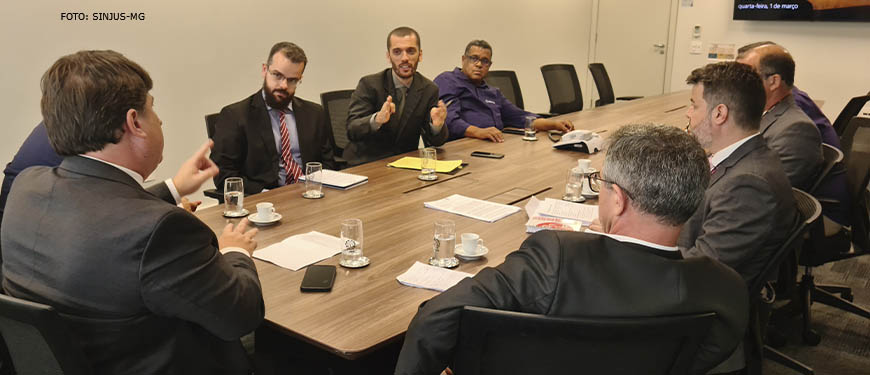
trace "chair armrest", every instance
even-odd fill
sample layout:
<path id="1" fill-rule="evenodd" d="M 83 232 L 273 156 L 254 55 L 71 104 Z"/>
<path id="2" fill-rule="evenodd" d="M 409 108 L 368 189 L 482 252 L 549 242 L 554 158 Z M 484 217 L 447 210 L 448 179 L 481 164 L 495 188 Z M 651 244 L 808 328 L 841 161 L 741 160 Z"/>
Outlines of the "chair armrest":
<path id="1" fill-rule="evenodd" d="M 219 203 L 223 203 L 223 193 L 218 191 L 217 189 L 207 189 L 203 191 L 203 192 L 205 196 L 218 200 Z"/>

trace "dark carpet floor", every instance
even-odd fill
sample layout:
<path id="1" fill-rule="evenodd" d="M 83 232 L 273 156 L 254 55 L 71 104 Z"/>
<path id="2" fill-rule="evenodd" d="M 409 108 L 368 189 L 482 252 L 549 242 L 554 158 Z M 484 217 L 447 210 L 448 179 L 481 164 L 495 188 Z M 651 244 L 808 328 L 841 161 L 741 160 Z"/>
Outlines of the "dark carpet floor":
<path id="1" fill-rule="evenodd" d="M 812 368 L 817 375 L 838 374 L 851 375 L 870 374 L 870 320 L 858 316 L 820 303 L 814 303 L 812 307 L 813 319 L 813 327 L 821 336 L 821 342 L 816 346 L 809 346 L 802 343 L 800 332 L 800 319 L 790 320 L 779 329 L 788 336 L 787 344 L 777 349 Z M 813 269 L 816 284 L 838 284 L 851 287 L 854 297 L 854 302 L 866 309 L 870 309 L 870 254 L 859 257 L 832 263 Z M 770 360 L 764 360 L 764 375 L 770 374 L 775 375 L 798 374 L 794 371 Z"/>

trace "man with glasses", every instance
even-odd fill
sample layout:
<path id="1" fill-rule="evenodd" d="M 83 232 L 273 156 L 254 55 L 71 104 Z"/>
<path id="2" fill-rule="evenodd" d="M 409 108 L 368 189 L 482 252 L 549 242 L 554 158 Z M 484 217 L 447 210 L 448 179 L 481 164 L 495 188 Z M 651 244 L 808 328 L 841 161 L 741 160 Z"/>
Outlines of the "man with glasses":
<path id="1" fill-rule="evenodd" d="M 396 374 L 438 374 L 452 361 L 456 348 L 460 316 L 463 306 L 474 306 L 562 317 L 643 317 L 684 314 L 715 311 L 717 315 L 694 360 L 690 373 L 703 373 L 729 356 L 743 336 L 748 320 L 748 301 L 746 287 L 737 273 L 720 263 L 707 258 L 683 259 L 676 245 L 681 228 L 703 200 L 710 176 L 705 152 L 693 138 L 679 129 L 664 125 L 628 125 L 613 133 L 605 158 L 602 176 L 596 175 L 599 186 L 599 219 L 603 233 L 583 233 L 544 230 L 532 235 L 500 265 L 482 270 L 472 278 L 467 278 L 424 304 L 410 324 L 396 368 Z"/>
<path id="2" fill-rule="evenodd" d="M 291 42 L 279 42 L 272 47 L 266 63 L 262 64 L 263 87 L 248 98 L 225 107 L 221 110 L 213 135 L 215 144 L 210 157 L 220 167 L 220 173 L 213 179 L 217 188 L 222 189 L 224 180 L 229 177 L 243 177 L 245 193 L 251 194 L 297 182 L 304 173 L 305 162 L 321 162 L 324 168 L 334 168 L 332 131 L 322 107 L 318 104 L 296 97 L 295 92 L 302 79 L 307 62 L 307 57 L 301 48 Z"/>
<path id="3" fill-rule="evenodd" d="M 814 182 L 823 161 L 822 142 L 819 130 L 808 116 L 798 107 L 792 94 L 795 70 L 795 63 L 790 54 L 780 45 L 764 45 L 750 50 L 736 61 L 752 66 L 761 77 L 766 95 L 766 101 L 759 131 L 771 149 L 777 152 L 792 186 L 801 189 L 808 190 Z"/>
<path id="4" fill-rule="evenodd" d="M 438 75 L 434 81 L 438 86 L 441 100 L 447 105 L 447 116 L 446 120 L 450 140 L 467 137 L 489 140 L 495 142 L 503 142 L 502 129 L 506 126 L 523 128 L 528 116 L 537 117 L 536 115 L 518 108 L 503 96 L 499 90 L 486 84 L 485 78 L 492 64 L 492 47 L 485 40 L 473 40 L 467 44 L 462 58 L 462 67 Z M 571 121 L 536 118 L 533 123 L 536 130 L 556 130 L 564 132 L 574 130 Z"/>
<path id="5" fill-rule="evenodd" d="M 361 78 L 352 96 L 348 113 L 347 131 L 350 142 L 342 155 L 351 166 L 418 149 L 420 137 L 426 146 L 441 146 L 448 138 L 447 128 L 443 126 L 447 111 L 443 102 L 438 101 L 438 87 L 417 71 L 417 64 L 422 61 L 422 52 L 419 34 L 410 27 L 399 27 L 389 32 L 387 40 L 387 58 L 392 68 Z"/>

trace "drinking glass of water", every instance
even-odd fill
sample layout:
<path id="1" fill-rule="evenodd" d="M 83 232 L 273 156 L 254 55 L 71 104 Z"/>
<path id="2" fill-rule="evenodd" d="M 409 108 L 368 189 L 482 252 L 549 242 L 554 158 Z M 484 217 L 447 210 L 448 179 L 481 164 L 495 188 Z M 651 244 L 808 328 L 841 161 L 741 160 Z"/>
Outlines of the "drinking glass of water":
<path id="1" fill-rule="evenodd" d="M 418 179 L 426 181 L 432 181 L 437 179 L 437 175 L 435 174 L 437 158 L 436 151 L 434 148 L 429 147 L 420 150 L 421 167 L 421 173 L 418 177 Z"/>
<path id="2" fill-rule="evenodd" d="M 303 198 L 315 199 L 322 198 L 324 195 L 322 191 L 322 164 L 319 162 L 306 162 L 305 191 L 303 194 Z"/>
<path id="3" fill-rule="evenodd" d="M 429 261 L 430 265 L 447 268 L 451 268 L 456 267 L 459 263 L 458 259 L 454 256 L 456 234 L 455 233 L 455 225 L 453 221 L 449 220 L 437 220 L 434 225 L 433 254 Z"/>
<path id="4" fill-rule="evenodd" d="M 536 131 L 534 127 L 534 122 L 537 118 L 533 116 L 526 116 L 524 126 L 524 135 L 523 140 L 530 141 L 537 141 L 536 135 Z"/>
<path id="5" fill-rule="evenodd" d="M 225 216 L 236 217 L 244 216 L 246 212 L 243 207 L 244 193 L 243 179 L 240 177 L 231 177 L 224 180 L 224 195 L 225 209 L 224 214 Z"/>
<path id="6" fill-rule="evenodd" d="M 340 227 L 340 234 L 343 245 L 339 264 L 344 267 L 353 268 L 357 268 L 365 266 L 369 264 L 369 259 L 363 255 L 363 227 L 361 219 L 346 219 L 341 222 Z"/>

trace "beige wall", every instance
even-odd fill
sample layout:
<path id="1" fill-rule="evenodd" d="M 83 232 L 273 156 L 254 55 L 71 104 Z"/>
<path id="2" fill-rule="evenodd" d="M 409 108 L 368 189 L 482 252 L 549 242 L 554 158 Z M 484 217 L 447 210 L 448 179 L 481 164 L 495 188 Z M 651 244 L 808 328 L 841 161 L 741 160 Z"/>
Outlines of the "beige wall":
<path id="1" fill-rule="evenodd" d="M 528 110 L 545 111 L 550 108 L 539 67 L 547 63 L 564 62 L 586 66 L 592 0 L 548 0 L 528 1 L 503 0 L 457 1 L 287 1 L 259 0 L 247 1 L 163 0 L 143 1 L 113 0 L 67 1 L 57 0 L 41 1 L 5 0 L 0 3 L 0 43 L 3 47 L 0 74 L 0 110 L 4 117 L 5 132 L 0 141 L 0 163 L 7 163 L 35 124 L 40 120 L 38 83 L 42 74 L 57 57 L 83 49 L 115 49 L 143 65 L 153 77 L 156 110 L 163 120 L 166 143 L 164 162 L 153 177 L 162 179 L 171 176 L 188 154 L 206 138 L 203 116 L 251 94 L 261 86 L 260 67 L 273 43 L 284 39 L 298 43 L 306 52 L 310 62 L 296 95 L 319 103 L 320 92 L 355 87 L 359 77 L 386 68 L 386 34 L 394 27 L 407 24 L 420 31 L 424 58 L 419 71 L 430 78 L 457 65 L 466 43 L 473 38 L 485 38 L 494 46 L 493 69 L 517 70 Z M 60 21 L 61 11 L 133 11 L 146 13 L 146 21 Z"/>
<path id="2" fill-rule="evenodd" d="M 832 122 L 851 97 L 866 94 L 870 88 L 870 22 L 793 22 L 771 21 L 732 21 L 733 1 L 715 0 L 694 0 L 694 8 L 679 8 L 671 91 L 686 89 L 685 79 L 691 70 L 708 62 L 705 55 L 689 55 L 689 46 L 693 25 L 702 25 L 702 40 L 706 49 L 709 43 L 734 43 L 737 47 L 756 41 L 771 40 L 787 47 L 796 60 L 796 70 L 795 85 L 810 94 L 813 99 L 826 101 L 822 109 Z"/>

